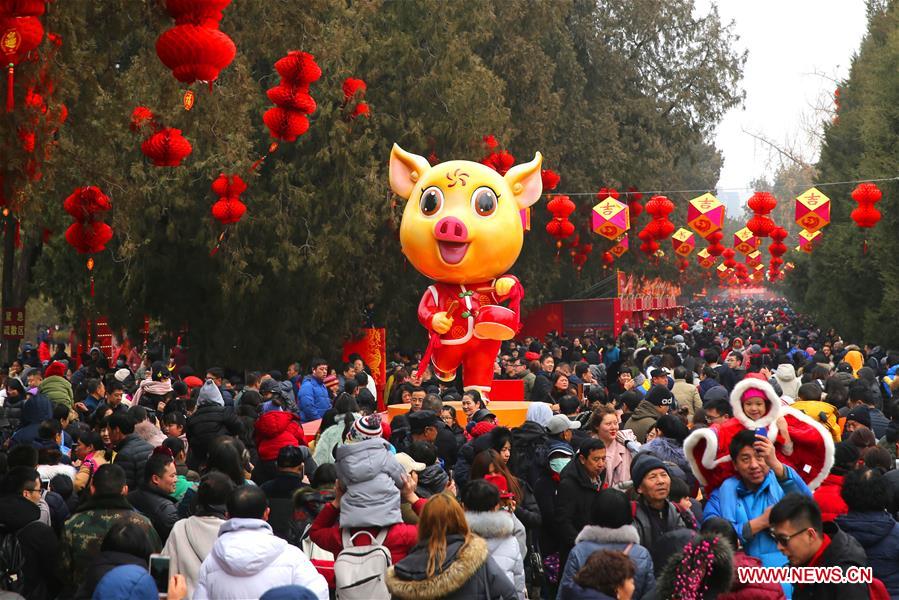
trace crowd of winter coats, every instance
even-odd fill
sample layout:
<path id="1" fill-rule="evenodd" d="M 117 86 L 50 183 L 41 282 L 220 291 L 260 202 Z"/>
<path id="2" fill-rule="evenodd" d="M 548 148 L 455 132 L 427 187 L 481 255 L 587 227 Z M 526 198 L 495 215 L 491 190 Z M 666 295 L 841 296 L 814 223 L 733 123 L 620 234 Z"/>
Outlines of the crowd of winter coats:
<path id="1" fill-rule="evenodd" d="M 166 361 L 120 353 L 112 362 L 96 349 L 74 361 L 61 346 L 50 359 L 28 351 L 12 365 L 0 394 L 0 472 L 0 587 L 30 598 L 208 598 L 665 598 L 678 597 L 761 598 L 899 597 L 899 470 L 899 417 L 893 401 L 899 357 L 876 346 L 849 345 L 778 303 L 692 306 L 674 319 L 649 321 L 615 336 L 589 331 L 578 337 L 559 335 L 505 342 L 494 366 L 497 379 L 521 379 L 529 407 L 524 422 L 511 428 L 499 423 L 486 396 L 434 378 L 429 368 L 416 378 L 414 355 L 392 354 L 385 388 L 377 389 L 361 357 L 335 366 L 313 358 L 302 376 L 299 365 L 232 381 L 221 368 L 195 372 L 179 353 Z M 762 483 L 751 484 L 752 472 L 709 495 L 685 454 L 682 443 L 693 430 L 719 426 L 734 415 L 735 387 L 746 378 L 766 382 L 783 401 L 816 418 L 835 438 L 833 466 L 821 485 L 811 491 L 791 468 L 748 441 Z M 749 583 L 738 575 L 740 566 L 871 566 L 875 582 L 870 585 Z M 150 555 L 168 557 L 168 578 L 149 574 Z M 809 525 L 784 545 L 778 523 Z M 391 420 L 379 407 L 402 404 Z M 734 462 L 747 449 L 731 446 Z"/>

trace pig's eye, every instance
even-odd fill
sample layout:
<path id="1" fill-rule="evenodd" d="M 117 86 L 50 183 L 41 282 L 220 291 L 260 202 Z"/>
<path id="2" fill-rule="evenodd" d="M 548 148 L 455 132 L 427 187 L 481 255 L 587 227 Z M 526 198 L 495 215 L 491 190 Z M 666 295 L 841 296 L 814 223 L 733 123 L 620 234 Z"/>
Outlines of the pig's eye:
<path id="1" fill-rule="evenodd" d="M 444 200 L 442 191 L 437 187 L 429 187 L 422 194 L 420 202 L 420 209 L 423 215 L 428 216 L 434 216 L 442 207 Z"/>
<path id="2" fill-rule="evenodd" d="M 491 215 L 495 212 L 497 205 L 497 198 L 492 189 L 485 187 L 476 189 L 472 196 L 472 207 L 479 216 L 486 217 Z"/>

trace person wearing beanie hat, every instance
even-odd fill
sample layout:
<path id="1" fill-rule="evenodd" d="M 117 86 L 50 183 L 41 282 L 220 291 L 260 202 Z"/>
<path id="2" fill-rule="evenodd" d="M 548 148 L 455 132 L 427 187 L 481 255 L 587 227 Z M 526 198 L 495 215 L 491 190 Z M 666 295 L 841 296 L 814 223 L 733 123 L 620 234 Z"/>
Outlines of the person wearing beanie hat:
<path id="1" fill-rule="evenodd" d="M 631 464 L 631 476 L 633 488 L 639 499 L 635 502 L 634 521 L 642 545 L 651 551 L 656 543 L 668 533 L 682 529 L 695 530 L 698 526 L 691 510 L 682 509 L 668 498 L 671 486 L 670 467 L 650 452 L 639 452 Z"/>
<path id="2" fill-rule="evenodd" d="M 393 454 L 390 444 L 381 437 L 380 419 L 370 416 L 357 418 L 353 425 L 353 435 L 359 440 L 336 447 L 335 462 L 339 482 L 346 490 L 341 497 L 339 522 L 340 528 L 357 527 L 386 527 L 403 522 L 400 504 L 400 492 L 404 486 L 407 475 L 406 471 Z"/>
<path id="3" fill-rule="evenodd" d="M 859 427 L 862 426 L 870 429 L 871 425 L 871 421 L 868 407 L 864 405 L 858 405 L 849 410 L 847 414 L 843 432 L 843 440 L 848 439 L 849 435 Z"/>
<path id="4" fill-rule="evenodd" d="M 622 429 L 629 429 L 633 431 L 636 438 L 641 444 L 646 442 L 647 435 L 660 416 L 668 413 L 674 402 L 674 397 L 670 390 L 664 385 L 653 385 L 639 403 Z"/>
<path id="5" fill-rule="evenodd" d="M 653 564 L 649 551 L 640 544 L 638 531 L 633 524 L 631 502 L 623 492 L 613 489 L 606 489 L 597 494 L 587 522 L 578 535 L 561 574 L 559 588 L 563 589 L 566 585 L 585 564 L 593 553 L 604 550 L 620 552 L 626 552 L 635 567 L 634 588 L 634 598 L 642 598 L 654 588 Z"/>
<path id="6" fill-rule="evenodd" d="M 831 471 L 818 488 L 814 491 L 813 498 L 820 508 L 822 513 L 822 520 L 827 521 L 833 521 L 837 516 L 848 513 L 848 507 L 841 495 L 845 475 L 856 467 L 861 455 L 858 448 L 847 440 L 835 444 L 834 463 Z"/>
<path id="7" fill-rule="evenodd" d="M 374 438 L 380 438 L 382 434 L 381 417 L 377 414 L 358 417 L 353 423 L 346 437 L 346 443 L 352 443 Z"/>
<path id="8" fill-rule="evenodd" d="M 72 411 L 74 407 L 74 401 L 73 388 L 71 384 L 65 377 L 67 366 L 63 363 L 57 361 L 50 364 L 47 368 L 43 379 L 38 385 L 38 389 L 39 393 L 44 395 L 55 405 L 64 405 Z"/>

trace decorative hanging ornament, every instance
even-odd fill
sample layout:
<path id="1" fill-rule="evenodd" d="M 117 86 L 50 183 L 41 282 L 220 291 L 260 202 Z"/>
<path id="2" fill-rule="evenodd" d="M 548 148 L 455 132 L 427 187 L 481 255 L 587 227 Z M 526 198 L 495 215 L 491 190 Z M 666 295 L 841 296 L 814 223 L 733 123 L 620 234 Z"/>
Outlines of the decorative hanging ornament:
<path id="1" fill-rule="evenodd" d="M 719 230 L 709 234 L 706 238 L 709 243 L 707 249 L 709 254 L 714 257 L 721 256 L 725 248 L 721 243 L 723 239 L 723 232 Z"/>
<path id="2" fill-rule="evenodd" d="M 652 197 L 647 203 L 645 208 L 647 213 L 651 215 L 653 220 L 648 224 L 647 229 L 652 238 L 656 241 L 660 241 L 667 238 L 674 232 L 675 228 L 668 218 L 674 209 L 674 205 L 672 201 L 664 196 L 658 195 Z"/>
<path id="3" fill-rule="evenodd" d="M 225 8 L 230 4 L 232 0 L 166 0 L 166 9 L 177 25 L 186 24 L 192 24 L 214 29 L 218 28 Z"/>
<path id="4" fill-rule="evenodd" d="M 830 223 L 831 217 L 831 202 L 829 198 L 822 193 L 817 188 L 813 187 L 796 197 L 795 208 L 795 222 L 802 228 L 810 232 L 814 232 L 818 231 Z"/>
<path id="5" fill-rule="evenodd" d="M 576 210 L 576 206 L 567 195 L 559 195 L 553 197 L 547 204 L 547 208 L 552 215 L 552 219 L 547 223 L 546 228 L 547 233 L 557 239 L 556 244 L 557 250 L 561 250 L 562 240 L 570 236 L 575 232 L 575 225 L 567 219 Z"/>
<path id="6" fill-rule="evenodd" d="M 161 34 L 156 43 L 156 52 L 163 64 L 172 71 L 173 76 L 182 83 L 191 84 L 197 81 L 212 83 L 219 77 L 220 72 L 232 62 L 236 54 L 236 46 L 231 38 L 222 31 L 199 25 L 184 24 L 177 25 Z"/>
<path id="7" fill-rule="evenodd" d="M 861 183 L 851 193 L 852 198 L 857 202 L 859 206 L 851 212 L 851 217 L 858 227 L 863 228 L 870 228 L 875 226 L 881 218 L 881 212 L 873 206 L 882 199 L 882 191 L 874 183 Z"/>
<path id="8" fill-rule="evenodd" d="M 708 248 L 704 248 L 697 253 L 697 261 L 700 266 L 707 269 L 713 266 L 716 262 L 716 257 L 709 254 Z"/>
<path id="9" fill-rule="evenodd" d="M 307 116 L 316 110 L 316 103 L 309 93 L 309 85 L 320 78 L 321 70 L 312 55 L 306 52 L 292 51 L 275 63 L 275 68 L 282 78 L 280 84 L 266 91 L 269 99 L 276 105 L 265 112 L 263 119 L 273 138 L 283 141 L 293 142 L 310 128 Z"/>
<path id="10" fill-rule="evenodd" d="M 545 193 L 556 189 L 560 181 L 560 176 L 554 171 L 549 169 L 545 169 L 541 171 L 542 188 Z"/>
<path id="11" fill-rule="evenodd" d="M 737 264 L 734 259 L 735 255 L 735 250 L 731 248 L 725 248 L 723 252 L 722 251 L 722 256 L 724 259 L 723 265 L 728 269 L 734 268 Z"/>
<path id="12" fill-rule="evenodd" d="M 629 238 L 625 235 L 618 239 L 613 247 L 608 250 L 615 258 L 619 258 L 626 253 L 629 249 Z"/>
<path id="13" fill-rule="evenodd" d="M 613 266 L 615 261 L 615 255 L 611 251 L 607 251 L 603 253 L 602 258 L 603 268 L 607 269 Z"/>
<path id="14" fill-rule="evenodd" d="M 734 235 L 734 249 L 745 255 L 750 253 L 757 249 L 760 244 L 760 238 L 756 237 L 746 226 L 736 232 Z"/>
<path id="15" fill-rule="evenodd" d="M 632 186 L 627 189 L 627 202 L 630 213 L 630 218 L 632 222 L 639 217 L 639 216 L 643 211 L 643 207 L 640 203 L 643 197 L 643 195 L 636 187 Z"/>
<path id="16" fill-rule="evenodd" d="M 214 203 L 211 210 L 213 217 L 223 225 L 237 223 L 246 211 L 246 205 L 238 198 L 248 187 L 239 175 L 229 175 L 221 174 L 212 184 L 211 188 L 219 197 L 218 201 Z"/>
<path id="17" fill-rule="evenodd" d="M 776 226 L 772 219 L 767 215 L 773 211 L 776 206 L 777 202 L 776 198 L 769 192 L 756 192 L 750 198 L 748 202 L 748 207 L 756 214 L 747 222 L 747 227 L 756 237 L 761 238 L 767 237 Z"/>
<path id="18" fill-rule="evenodd" d="M 177 167 L 193 151 L 190 143 L 182 134 L 181 130 L 172 128 L 165 128 L 156 132 L 142 143 L 141 148 L 144 155 L 151 159 L 155 166 Z"/>
<path id="19" fill-rule="evenodd" d="M 797 250 L 807 253 L 811 253 L 814 249 L 823 239 L 823 235 L 821 231 L 811 232 L 803 230 L 798 233 L 799 243 Z"/>
<path id="20" fill-rule="evenodd" d="M 38 16 L 7 16 L 0 19 L 0 49 L 7 67 L 7 89 L 6 108 L 7 112 L 12 112 L 14 108 L 14 81 L 15 67 L 39 46 L 44 36 L 44 28 Z"/>
<path id="21" fill-rule="evenodd" d="M 688 207 L 687 222 L 688 226 L 704 239 L 708 239 L 709 235 L 719 231 L 723 225 L 725 214 L 725 206 L 712 193 L 707 193 L 690 200 Z"/>
<path id="22" fill-rule="evenodd" d="M 592 217 L 592 230 L 596 233 L 610 240 L 613 240 L 621 236 L 630 229 L 630 213 L 627 205 L 619 201 L 609 194 L 604 199 L 593 207 L 591 215 Z"/>
<path id="23" fill-rule="evenodd" d="M 694 249 L 696 244 L 695 234 L 687 229 L 683 228 L 679 228 L 672 236 L 672 244 L 675 254 L 682 257 L 686 257 L 690 255 Z"/>

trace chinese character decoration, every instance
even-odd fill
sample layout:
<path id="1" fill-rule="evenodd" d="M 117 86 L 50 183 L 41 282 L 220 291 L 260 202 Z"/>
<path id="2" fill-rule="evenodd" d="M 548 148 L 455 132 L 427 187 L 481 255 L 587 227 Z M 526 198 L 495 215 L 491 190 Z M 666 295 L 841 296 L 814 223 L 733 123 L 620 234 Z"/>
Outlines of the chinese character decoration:
<path id="1" fill-rule="evenodd" d="M 710 254 L 707 248 L 704 248 L 697 253 L 697 262 L 702 268 L 707 269 L 713 266 L 716 261 L 716 257 Z"/>
<path id="2" fill-rule="evenodd" d="M 629 249 L 629 238 L 625 235 L 615 241 L 615 245 L 609 249 L 608 253 L 611 253 L 614 258 L 619 258 L 626 253 Z"/>
<path id="3" fill-rule="evenodd" d="M 601 201 L 592 208 L 592 228 L 594 232 L 610 240 L 614 240 L 620 237 L 630 229 L 630 210 L 626 204 L 618 200 L 619 194 L 615 189 L 602 188 L 596 195 Z"/>
<path id="4" fill-rule="evenodd" d="M 858 204 L 858 207 L 853 210 L 850 216 L 859 228 L 865 229 L 873 227 L 878 223 L 881 218 L 881 213 L 874 205 L 882 199 L 882 191 L 874 183 L 861 183 L 852 191 L 851 196 Z M 863 253 L 867 253 L 867 236 L 863 243 Z"/>
<path id="5" fill-rule="evenodd" d="M 830 223 L 830 218 L 831 206 L 830 199 L 822 193 L 816 188 L 812 187 L 797 197 L 795 204 L 795 222 L 803 229 L 810 232 L 814 232 L 818 231 Z"/>
<path id="6" fill-rule="evenodd" d="M 709 239 L 710 235 L 720 230 L 723 226 L 725 214 L 725 206 L 715 196 L 710 193 L 706 193 L 690 201 L 688 207 L 687 224 L 692 229 L 700 236 L 705 239 Z"/>
<path id="7" fill-rule="evenodd" d="M 771 193 L 765 192 L 757 192 L 752 195 L 748 201 L 749 208 L 754 212 L 754 216 L 747 222 L 747 227 L 756 237 L 761 238 L 767 237 L 776 226 L 772 219 L 767 215 L 774 210 L 777 204 L 777 200 Z"/>
<path id="8" fill-rule="evenodd" d="M 679 228 L 672 236 L 672 242 L 674 253 L 682 257 L 686 257 L 690 255 L 694 249 L 696 244 L 695 234 L 687 229 L 683 228 Z"/>
<path id="9" fill-rule="evenodd" d="M 734 234 L 734 249 L 745 255 L 750 253 L 757 249 L 761 240 L 757 237 L 746 226 Z"/>
<path id="10" fill-rule="evenodd" d="M 810 254 L 816 246 L 823 240 L 823 233 L 820 231 L 810 232 L 806 230 L 801 230 L 798 235 L 800 244 L 796 249 Z"/>

